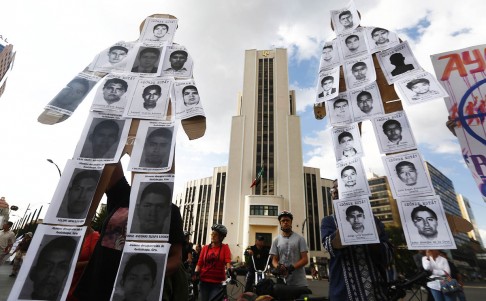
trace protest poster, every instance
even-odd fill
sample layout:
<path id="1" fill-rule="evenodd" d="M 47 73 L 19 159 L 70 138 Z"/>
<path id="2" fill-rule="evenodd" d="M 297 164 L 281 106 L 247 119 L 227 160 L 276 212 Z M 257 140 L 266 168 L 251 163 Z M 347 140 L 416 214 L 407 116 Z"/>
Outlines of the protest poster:
<path id="1" fill-rule="evenodd" d="M 331 129 L 332 137 L 336 159 L 337 161 L 363 155 L 363 150 L 361 142 L 361 138 L 358 125 L 357 123 L 353 123 L 346 126 L 334 127 Z"/>
<path id="2" fill-rule="evenodd" d="M 397 200 L 397 204 L 401 221 L 408 247 L 409 250 L 438 249 L 456 249 L 455 241 L 448 224 L 443 206 L 439 196 L 430 196 L 428 197 L 420 197 L 411 199 L 407 198 Z"/>
<path id="3" fill-rule="evenodd" d="M 339 232 L 342 245 L 368 244 L 375 243 L 379 243 L 379 238 L 370 203 L 367 196 L 355 199 L 339 199 L 333 201 L 334 210 L 338 224 Z"/>
<path id="4" fill-rule="evenodd" d="M 339 198 L 348 198 L 360 196 L 367 196 L 371 194 L 361 158 L 359 157 L 346 160 L 342 160 L 336 163 L 337 172 L 338 176 Z"/>
<path id="5" fill-rule="evenodd" d="M 461 146 L 462 155 L 472 175 L 483 198 L 486 202 L 486 129 L 485 125 L 486 111 L 486 80 L 483 75 L 477 76 L 479 74 L 484 74 L 486 66 L 486 61 L 484 55 L 486 44 L 466 48 L 432 55 L 431 59 L 437 78 L 449 95 L 445 100 L 450 117 L 458 123 L 455 132 Z"/>
<path id="6" fill-rule="evenodd" d="M 408 119 L 406 116 L 405 111 L 396 112 L 373 118 L 372 121 L 373 126 L 378 143 L 381 154 L 392 153 L 413 149 L 417 147 Z"/>

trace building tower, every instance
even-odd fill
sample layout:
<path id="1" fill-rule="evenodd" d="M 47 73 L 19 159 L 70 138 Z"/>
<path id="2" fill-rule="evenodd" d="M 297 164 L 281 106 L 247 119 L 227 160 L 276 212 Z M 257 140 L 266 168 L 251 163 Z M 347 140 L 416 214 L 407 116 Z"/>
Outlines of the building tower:
<path id="1" fill-rule="evenodd" d="M 265 236 L 265 242 L 269 242 L 279 234 L 279 227 L 276 215 L 283 210 L 289 210 L 294 214 L 293 230 L 301 234 L 306 215 L 304 201 L 303 163 L 301 142 L 300 119 L 295 113 L 295 93 L 288 89 L 287 49 L 259 50 L 246 50 L 245 57 L 243 91 L 238 100 L 238 115 L 233 116 L 228 165 L 225 205 L 223 209 L 223 224 L 227 226 L 230 234 L 226 240 L 233 252 L 240 253 L 239 249 L 253 243 L 257 234 Z M 250 189 L 252 182 L 256 177 L 261 167 L 264 171 L 259 184 Z M 303 233 L 305 238 L 308 233 Z"/>
<path id="2" fill-rule="evenodd" d="M 330 195 L 331 180 L 320 178 L 320 169 L 303 166 L 300 119 L 296 114 L 295 93 L 288 89 L 287 49 L 259 50 L 246 50 L 245 58 L 243 90 L 238 97 L 237 114 L 232 118 L 232 122 L 228 166 L 215 167 L 212 176 L 187 182 L 182 193 L 177 194 L 175 202 L 181 208 L 185 230 L 192 231 L 192 241 L 197 244 L 208 244 L 212 223 L 223 223 L 228 229 L 228 235 L 224 241 L 230 245 L 234 260 L 241 258 L 247 246 L 254 244 L 257 235 L 263 235 L 268 246 L 280 231 L 277 216 L 281 210 L 289 210 L 294 214 L 293 230 L 306 238 L 310 253 L 310 260 L 318 261 L 325 256 L 320 237 L 320 222 L 324 214 L 329 214 L 331 206 Z M 251 187 L 253 181 L 263 168 L 262 175 L 257 185 Z"/>
<path id="3" fill-rule="evenodd" d="M 12 44 L 8 44 L 4 46 L 2 40 L 0 40 L 0 98 L 3 93 L 5 89 L 6 85 L 6 81 L 8 76 L 9 71 L 13 68 L 13 63 L 15 59 L 15 53 L 13 50 L 13 46 Z"/>

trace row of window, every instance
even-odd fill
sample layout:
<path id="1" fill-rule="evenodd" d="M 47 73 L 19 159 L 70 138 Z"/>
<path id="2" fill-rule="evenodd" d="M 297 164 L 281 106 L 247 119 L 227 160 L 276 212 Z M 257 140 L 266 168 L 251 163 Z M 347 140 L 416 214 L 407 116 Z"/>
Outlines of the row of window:
<path id="1" fill-rule="evenodd" d="M 250 215 L 270 216 L 278 216 L 278 206 L 268 205 L 250 205 Z"/>

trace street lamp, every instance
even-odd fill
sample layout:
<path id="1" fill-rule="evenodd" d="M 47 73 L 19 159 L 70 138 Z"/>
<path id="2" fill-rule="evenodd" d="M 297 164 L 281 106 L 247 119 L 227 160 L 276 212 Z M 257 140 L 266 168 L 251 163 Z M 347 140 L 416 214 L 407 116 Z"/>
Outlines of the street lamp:
<path id="1" fill-rule="evenodd" d="M 56 167 L 59 173 L 60 178 L 61 176 L 61 172 L 57 164 L 51 159 L 47 159 L 48 162 L 54 164 Z"/>

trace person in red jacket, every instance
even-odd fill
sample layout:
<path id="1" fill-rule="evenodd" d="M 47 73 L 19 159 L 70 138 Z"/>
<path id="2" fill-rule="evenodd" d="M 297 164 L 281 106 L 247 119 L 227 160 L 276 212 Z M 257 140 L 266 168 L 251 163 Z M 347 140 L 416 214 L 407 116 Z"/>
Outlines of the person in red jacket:
<path id="1" fill-rule="evenodd" d="M 226 280 L 225 270 L 231 270 L 231 252 L 228 245 L 222 243 L 227 234 L 227 228 L 223 225 L 219 224 L 215 224 L 210 228 L 212 229 L 211 238 L 211 243 L 202 248 L 195 270 L 195 279 L 199 278 L 200 282 L 200 301 L 208 301 L 213 299 L 222 289 L 222 282 Z"/>

